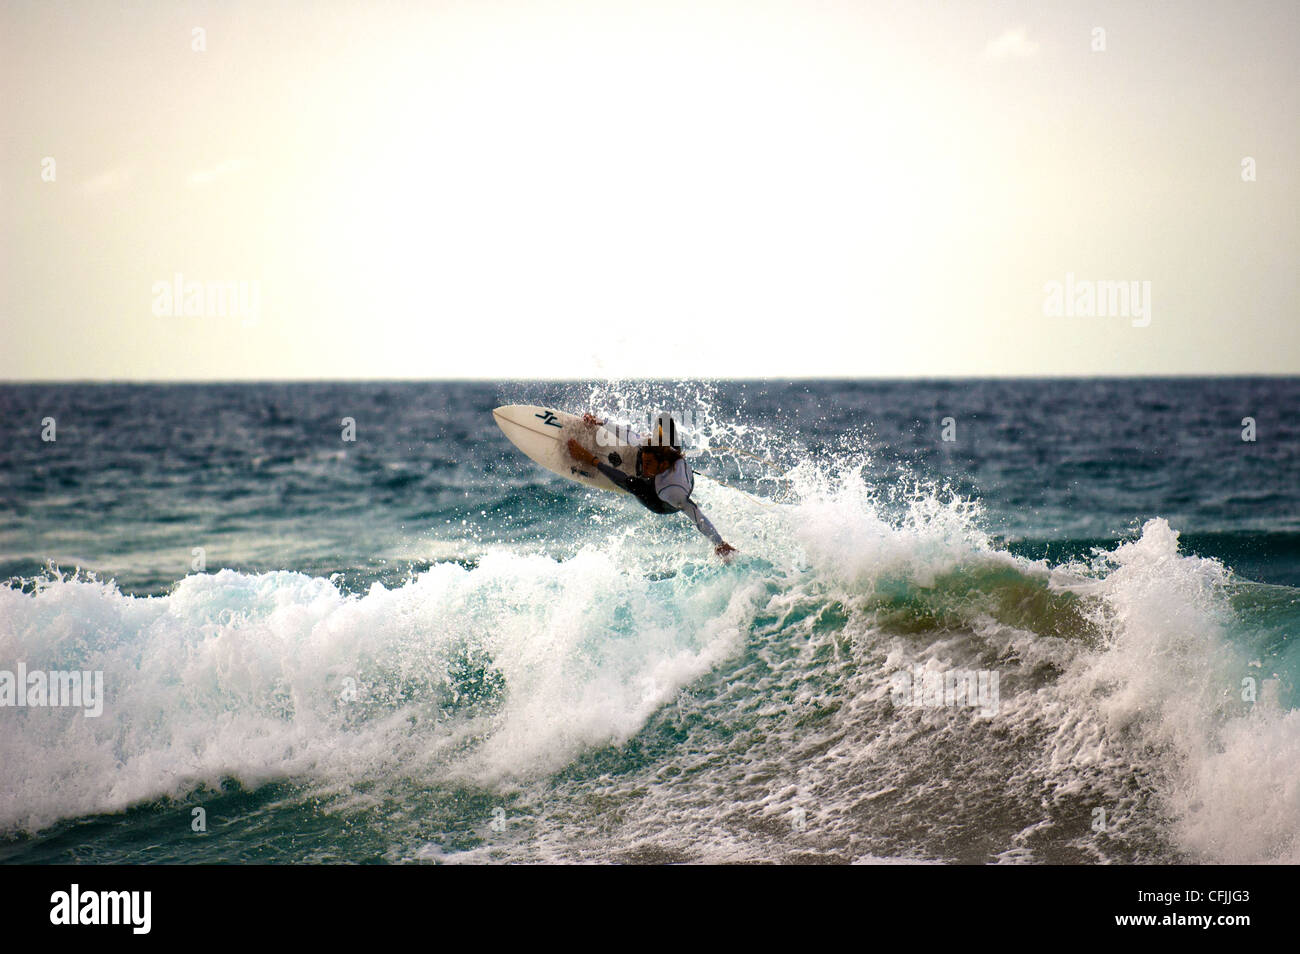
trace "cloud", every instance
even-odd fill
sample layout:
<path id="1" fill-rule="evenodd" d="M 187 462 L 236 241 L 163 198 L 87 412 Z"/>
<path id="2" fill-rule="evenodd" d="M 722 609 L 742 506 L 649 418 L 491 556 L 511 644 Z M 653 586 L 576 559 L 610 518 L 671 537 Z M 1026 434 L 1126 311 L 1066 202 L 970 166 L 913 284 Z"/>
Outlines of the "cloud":
<path id="1" fill-rule="evenodd" d="M 230 159 L 222 162 L 211 168 L 196 170 L 189 175 L 188 182 L 190 187 L 199 187 L 208 185 L 219 178 L 238 173 L 252 165 L 251 161 L 240 159 Z"/>
<path id="2" fill-rule="evenodd" d="M 1034 56 L 1038 52 L 1039 44 L 1030 40 L 1024 27 L 1016 27 L 1005 31 L 986 45 L 985 56 L 995 59 L 999 59 L 1011 57 L 1022 58 Z"/>

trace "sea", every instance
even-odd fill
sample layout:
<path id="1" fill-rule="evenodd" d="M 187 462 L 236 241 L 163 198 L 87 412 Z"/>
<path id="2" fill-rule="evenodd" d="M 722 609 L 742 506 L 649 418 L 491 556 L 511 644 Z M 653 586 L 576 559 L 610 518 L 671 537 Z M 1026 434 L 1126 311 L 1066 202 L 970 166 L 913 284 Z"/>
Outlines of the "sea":
<path id="1" fill-rule="evenodd" d="M 0 384 L 0 863 L 838 863 L 1099 864 L 1300 862 L 1300 377 L 1031 380 L 496 381 Z M 523 403 L 641 424 L 663 409 L 682 422 L 699 505 L 739 554 L 725 565 L 684 515 L 653 515 L 628 496 L 587 489 L 533 464 L 494 426 L 493 407 Z"/>

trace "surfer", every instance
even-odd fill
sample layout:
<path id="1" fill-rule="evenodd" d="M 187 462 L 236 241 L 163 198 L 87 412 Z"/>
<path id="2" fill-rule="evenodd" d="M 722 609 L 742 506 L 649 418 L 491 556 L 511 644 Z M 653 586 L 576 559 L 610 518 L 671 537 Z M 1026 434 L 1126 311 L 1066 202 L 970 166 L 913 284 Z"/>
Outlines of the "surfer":
<path id="1" fill-rule="evenodd" d="M 616 467 L 599 460 L 575 439 L 570 439 L 567 444 L 570 455 L 587 466 L 594 466 L 611 481 L 631 494 L 648 509 L 657 514 L 685 512 L 697 527 L 714 545 L 714 552 L 725 562 L 730 562 L 736 549 L 724 541 L 713 525 L 690 498 L 694 483 L 694 475 L 684 456 L 673 418 L 665 413 L 658 416 L 653 437 L 647 442 L 630 430 L 631 443 L 643 444 L 637 449 L 636 476 L 630 476 Z M 589 414 L 584 414 L 582 423 L 594 429 L 606 423 Z"/>

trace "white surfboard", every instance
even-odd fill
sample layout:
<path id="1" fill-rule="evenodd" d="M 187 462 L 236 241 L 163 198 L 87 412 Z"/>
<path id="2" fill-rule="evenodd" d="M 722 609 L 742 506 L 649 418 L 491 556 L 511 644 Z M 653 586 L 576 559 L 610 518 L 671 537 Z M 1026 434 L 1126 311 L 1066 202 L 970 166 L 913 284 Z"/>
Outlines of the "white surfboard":
<path id="1" fill-rule="evenodd" d="M 623 428 L 590 427 L 583 423 L 580 416 L 549 408 L 527 405 L 508 405 L 494 409 L 493 414 L 495 421 L 509 440 L 532 460 L 549 470 L 566 478 L 596 489 L 626 493 L 596 469 L 570 457 L 566 445 L 572 437 L 602 460 L 630 475 L 634 475 L 638 445 L 627 442 L 631 435 Z"/>

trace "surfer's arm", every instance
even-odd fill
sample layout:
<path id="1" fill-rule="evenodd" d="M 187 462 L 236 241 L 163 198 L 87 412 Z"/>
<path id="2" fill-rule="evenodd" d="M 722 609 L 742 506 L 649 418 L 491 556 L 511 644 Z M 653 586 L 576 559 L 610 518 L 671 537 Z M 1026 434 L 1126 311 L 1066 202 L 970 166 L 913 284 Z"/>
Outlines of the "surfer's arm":
<path id="1" fill-rule="evenodd" d="M 691 500 L 685 487 L 678 485 L 669 485 L 660 490 L 659 497 L 671 506 L 687 514 L 694 523 L 699 531 L 709 539 L 716 547 L 724 544 L 723 540 L 712 524 L 695 503 Z"/>
<path id="2" fill-rule="evenodd" d="M 621 470 L 598 460 L 593 459 L 595 467 L 613 483 L 629 493 L 634 492 L 631 482 L 631 478 Z"/>
<path id="3" fill-rule="evenodd" d="M 690 517 L 699 531 L 713 543 L 715 547 L 725 546 L 725 542 L 709 520 L 694 502 L 688 498 L 679 508 Z"/>
<path id="4" fill-rule="evenodd" d="M 573 458 L 588 466 L 594 466 L 612 482 L 617 486 L 628 492 L 635 493 L 630 477 L 622 471 L 598 459 L 595 454 L 585 448 L 574 439 L 570 439 L 567 443 L 567 449 Z"/>

